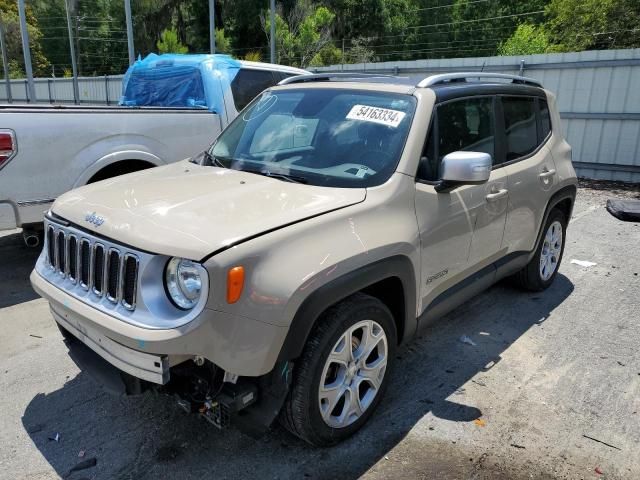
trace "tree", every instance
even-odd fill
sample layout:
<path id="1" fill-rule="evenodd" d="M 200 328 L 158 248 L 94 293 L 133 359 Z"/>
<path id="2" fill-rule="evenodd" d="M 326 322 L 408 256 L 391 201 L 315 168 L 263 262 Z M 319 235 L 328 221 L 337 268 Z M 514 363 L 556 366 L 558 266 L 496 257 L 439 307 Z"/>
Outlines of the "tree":
<path id="1" fill-rule="evenodd" d="M 528 23 L 524 23 L 519 25 L 515 32 L 506 40 L 501 43 L 498 49 L 498 55 L 526 55 L 546 53 L 553 49 L 549 42 L 547 35 L 542 26 L 538 26 Z"/>
<path id="2" fill-rule="evenodd" d="M 7 46 L 9 61 L 10 76 L 14 78 L 24 77 L 24 58 L 22 48 L 20 26 L 17 4 L 17 2 L 10 0 L 0 0 L 0 19 L 3 23 L 5 28 Z M 29 40 L 32 65 L 34 76 L 48 76 L 50 63 L 43 53 L 40 43 L 42 37 L 42 33 L 39 28 L 36 18 L 33 14 L 31 7 L 27 4 L 26 15 L 27 30 L 29 34 Z M 0 56 L 0 65 L 2 60 Z"/>
<path id="3" fill-rule="evenodd" d="M 528 22 L 539 25 L 544 19 L 544 9 L 549 0 L 529 0 L 525 2 L 509 0 L 497 0 L 489 2 L 470 2 L 466 0 L 456 0 L 452 10 L 451 25 L 442 27 L 453 32 L 453 37 L 449 39 L 450 44 L 442 44 L 439 51 L 443 57 L 458 56 L 490 56 L 496 54 L 501 43 L 510 37 L 521 22 Z M 575 2 L 582 0 L 571 0 Z"/>
<path id="4" fill-rule="evenodd" d="M 589 49 L 630 48 L 640 46 L 640 31 L 638 27 L 640 20 L 640 2 L 636 0 L 551 0 L 546 10 L 547 20 L 545 24 L 551 41 L 565 51 L 580 51 Z"/>
<path id="5" fill-rule="evenodd" d="M 230 39 L 225 36 L 225 29 L 215 29 L 215 41 L 216 53 L 231 53 L 231 44 Z"/>
<path id="6" fill-rule="evenodd" d="M 162 32 L 160 40 L 157 43 L 157 49 L 160 54 L 167 53 L 172 53 L 183 54 L 188 53 L 188 48 L 181 43 L 178 39 L 177 33 L 175 29 L 166 29 Z"/>
<path id="7" fill-rule="evenodd" d="M 276 38 L 278 62 L 305 67 L 309 65 L 314 58 L 318 60 L 317 54 L 331 42 L 331 25 L 336 15 L 324 6 L 312 6 L 310 2 L 305 0 L 300 0 L 289 14 L 285 21 L 280 14 L 276 14 Z M 263 13 L 261 17 L 263 28 L 268 37 L 270 33 L 270 19 Z"/>

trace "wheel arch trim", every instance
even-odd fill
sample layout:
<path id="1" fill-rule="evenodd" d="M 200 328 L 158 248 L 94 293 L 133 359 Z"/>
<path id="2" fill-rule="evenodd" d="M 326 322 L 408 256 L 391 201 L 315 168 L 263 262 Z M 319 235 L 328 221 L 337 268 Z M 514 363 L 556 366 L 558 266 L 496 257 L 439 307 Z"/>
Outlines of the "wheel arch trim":
<path id="1" fill-rule="evenodd" d="M 291 360 L 299 357 L 302 352 L 308 336 L 321 315 L 326 309 L 352 295 L 382 281 L 393 278 L 399 279 L 402 285 L 404 299 L 404 318 L 394 320 L 402 323 L 398 333 L 398 342 L 402 343 L 415 334 L 417 323 L 415 312 L 416 298 L 416 282 L 413 264 L 407 256 L 398 255 L 374 262 L 347 273 L 313 291 L 302 303 L 296 312 L 278 357 L 278 361 Z"/>
<path id="2" fill-rule="evenodd" d="M 553 195 L 552 196 L 547 204 L 540 226 L 539 226 L 536 240 L 534 248 L 530 253 L 528 260 L 530 260 L 536 252 L 544 233 L 543 231 L 550 214 L 553 209 L 562 202 L 569 199 L 571 204 L 567 219 L 567 226 L 570 220 L 572 211 L 575 204 L 575 200 L 577 192 L 577 186 L 573 184 L 562 188 Z"/>

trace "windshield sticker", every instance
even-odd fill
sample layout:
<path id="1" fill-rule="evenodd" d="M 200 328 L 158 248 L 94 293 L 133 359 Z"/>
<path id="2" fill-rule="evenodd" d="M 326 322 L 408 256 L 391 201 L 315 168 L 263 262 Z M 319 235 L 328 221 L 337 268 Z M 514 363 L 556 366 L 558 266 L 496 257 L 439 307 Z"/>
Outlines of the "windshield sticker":
<path id="1" fill-rule="evenodd" d="M 406 114 L 400 111 L 363 105 L 355 105 L 349 112 L 346 117 L 347 119 L 372 122 L 395 128 L 399 125 L 404 118 Z"/>

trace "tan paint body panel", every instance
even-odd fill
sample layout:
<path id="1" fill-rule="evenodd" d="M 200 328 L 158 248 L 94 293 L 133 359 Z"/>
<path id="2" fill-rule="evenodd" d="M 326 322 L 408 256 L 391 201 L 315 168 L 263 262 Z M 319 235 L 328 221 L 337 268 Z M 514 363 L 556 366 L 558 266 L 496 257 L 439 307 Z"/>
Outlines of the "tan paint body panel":
<path id="1" fill-rule="evenodd" d="M 213 167 L 204 167 L 185 161 L 166 166 L 109 179 L 68 192 L 57 199 L 52 208 L 53 213 L 81 227 L 128 245 L 150 252 L 199 260 L 215 251 L 248 237 L 333 210 L 363 201 L 366 195 L 366 189 L 346 189 L 319 187 L 285 182 L 255 174 Z M 91 212 L 105 219 L 100 227 L 84 220 Z"/>

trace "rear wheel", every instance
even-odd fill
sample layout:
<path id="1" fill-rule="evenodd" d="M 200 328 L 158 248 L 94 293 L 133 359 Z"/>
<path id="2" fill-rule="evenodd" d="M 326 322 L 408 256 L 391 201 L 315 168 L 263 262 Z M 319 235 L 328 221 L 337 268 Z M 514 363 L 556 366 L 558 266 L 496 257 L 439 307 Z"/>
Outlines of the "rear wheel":
<path id="1" fill-rule="evenodd" d="M 318 321 L 295 368 L 292 388 L 281 415 L 281 422 L 291 433 L 316 446 L 326 446 L 334 444 L 352 435 L 367 421 L 380 401 L 386 387 L 396 348 L 396 332 L 394 320 L 387 307 L 377 299 L 364 294 L 356 294 L 326 311 Z"/>
<path id="2" fill-rule="evenodd" d="M 543 236 L 533 258 L 521 271 L 516 274 L 515 278 L 517 282 L 522 288 L 533 291 L 540 291 L 549 287 L 554 280 L 558 272 L 562 258 L 565 242 L 567 221 L 565 216 L 558 208 L 551 211 L 543 230 Z"/>

